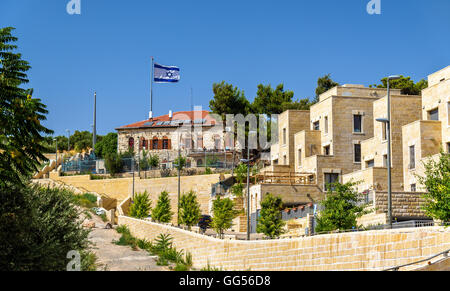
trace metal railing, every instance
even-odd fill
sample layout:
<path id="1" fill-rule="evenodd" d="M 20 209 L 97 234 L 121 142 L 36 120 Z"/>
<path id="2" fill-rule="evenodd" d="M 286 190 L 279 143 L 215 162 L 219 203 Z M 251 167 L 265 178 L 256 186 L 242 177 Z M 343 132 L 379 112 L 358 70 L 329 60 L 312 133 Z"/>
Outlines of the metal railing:
<path id="1" fill-rule="evenodd" d="M 301 185 L 316 185 L 316 178 L 314 174 L 308 173 L 281 172 L 263 172 L 265 173 L 255 175 L 255 183 L 272 184 L 280 184 Z"/>
<path id="2" fill-rule="evenodd" d="M 430 257 L 426 259 L 421 260 L 407 264 L 402 265 L 390 268 L 383 270 L 384 271 L 399 271 L 400 268 L 402 268 L 418 264 L 429 261 L 428 262 L 428 266 L 429 265 L 435 264 L 443 260 L 448 258 L 450 251 L 450 249 L 447 250 Z M 431 260 L 440 256 L 442 255 L 443 257 L 443 259 L 435 262 L 431 264 Z"/>

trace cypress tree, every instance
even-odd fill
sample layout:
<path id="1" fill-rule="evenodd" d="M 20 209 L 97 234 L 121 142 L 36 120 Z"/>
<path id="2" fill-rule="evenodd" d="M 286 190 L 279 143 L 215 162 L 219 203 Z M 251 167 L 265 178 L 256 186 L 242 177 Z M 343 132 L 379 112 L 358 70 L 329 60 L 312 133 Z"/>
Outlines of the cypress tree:
<path id="1" fill-rule="evenodd" d="M 197 224 L 199 220 L 201 215 L 200 206 L 197 200 L 197 198 L 195 192 L 191 190 L 191 191 L 186 194 L 183 194 L 181 198 L 180 205 L 180 223 L 186 225 L 190 229 L 193 225 Z"/>
<path id="2" fill-rule="evenodd" d="M 157 221 L 160 222 L 166 223 L 171 221 L 173 213 L 171 210 L 170 201 L 169 197 L 168 192 L 164 191 L 159 195 L 158 199 L 157 204 L 153 210 L 152 211 L 152 218 Z"/>
<path id="3" fill-rule="evenodd" d="M 275 238 L 283 233 L 284 220 L 283 222 L 281 212 L 283 208 L 283 203 L 281 197 L 276 197 L 271 194 L 267 194 L 261 203 L 261 215 L 258 220 L 257 231 L 259 233 L 263 233 L 267 236 L 271 238 Z"/>

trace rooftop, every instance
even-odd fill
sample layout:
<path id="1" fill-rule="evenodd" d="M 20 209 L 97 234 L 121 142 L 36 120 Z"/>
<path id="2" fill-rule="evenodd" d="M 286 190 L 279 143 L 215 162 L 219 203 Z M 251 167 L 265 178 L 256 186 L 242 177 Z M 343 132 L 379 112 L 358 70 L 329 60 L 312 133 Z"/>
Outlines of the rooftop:
<path id="1" fill-rule="evenodd" d="M 129 129 L 148 128 L 162 128 L 177 127 L 185 125 L 192 125 L 211 126 L 215 124 L 215 120 L 210 114 L 210 112 L 204 110 L 202 111 L 182 111 L 173 113 L 171 118 L 170 113 L 168 114 L 141 121 L 127 125 L 122 126 L 116 129 L 117 130 Z"/>

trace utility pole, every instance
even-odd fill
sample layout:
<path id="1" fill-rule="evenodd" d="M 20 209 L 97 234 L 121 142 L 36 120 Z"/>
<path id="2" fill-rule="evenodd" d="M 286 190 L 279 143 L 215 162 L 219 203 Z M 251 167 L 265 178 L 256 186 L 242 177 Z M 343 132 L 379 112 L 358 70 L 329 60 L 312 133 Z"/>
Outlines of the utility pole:
<path id="1" fill-rule="evenodd" d="M 93 120 L 94 118 L 93 127 L 93 149 L 95 155 L 96 134 L 96 92 L 94 92 L 94 116 Z"/>

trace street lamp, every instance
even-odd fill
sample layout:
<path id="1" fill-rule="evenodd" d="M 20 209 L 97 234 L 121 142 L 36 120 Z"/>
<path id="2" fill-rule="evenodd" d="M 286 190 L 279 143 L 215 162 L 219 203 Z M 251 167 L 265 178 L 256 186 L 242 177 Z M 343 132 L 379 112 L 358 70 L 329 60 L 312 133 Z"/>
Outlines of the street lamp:
<path id="1" fill-rule="evenodd" d="M 247 240 L 250 240 L 250 213 L 251 209 L 250 204 L 250 193 L 249 189 L 250 165 L 250 160 L 251 162 L 250 155 L 250 140 L 248 140 L 247 149 L 248 150 L 247 155 L 247 159 L 240 159 L 241 162 L 247 164 Z M 250 138 L 250 134 L 254 134 L 257 132 L 255 131 L 249 131 L 248 135 Z"/>
<path id="2" fill-rule="evenodd" d="M 178 192 L 177 211 L 177 225 L 180 226 L 180 186 L 181 182 L 180 184 L 181 177 L 180 179 L 181 162 L 181 147 L 185 145 L 181 143 L 181 135 L 179 136 L 178 153 L 178 163 L 173 164 L 177 167 L 178 171 Z"/>
<path id="3" fill-rule="evenodd" d="M 68 129 L 66 129 L 66 131 L 68 134 L 68 150 L 67 150 L 69 153 L 70 149 L 70 130 Z"/>
<path id="4" fill-rule="evenodd" d="M 56 147 L 56 152 L 55 158 L 56 160 L 55 165 L 55 169 L 57 172 L 58 164 L 58 144 L 57 137 L 55 137 Z"/>
<path id="5" fill-rule="evenodd" d="M 392 228 L 392 198 L 391 165 L 391 116 L 390 85 L 390 81 L 400 79 L 401 77 L 397 75 L 387 77 L 387 118 L 379 118 L 375 121 L 383 123 L 386 125 L 387 147 L 387 160 L 388 182 L 388 220 L 389 228 Z"/>

